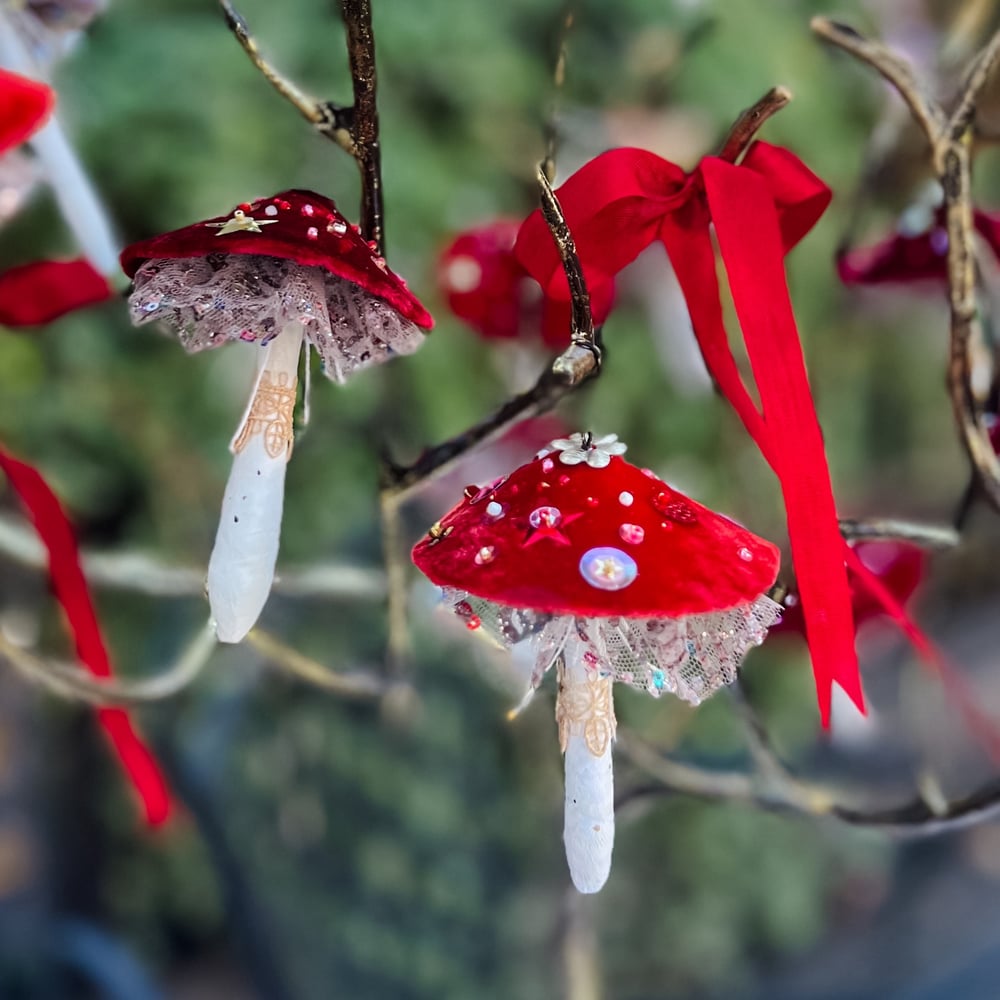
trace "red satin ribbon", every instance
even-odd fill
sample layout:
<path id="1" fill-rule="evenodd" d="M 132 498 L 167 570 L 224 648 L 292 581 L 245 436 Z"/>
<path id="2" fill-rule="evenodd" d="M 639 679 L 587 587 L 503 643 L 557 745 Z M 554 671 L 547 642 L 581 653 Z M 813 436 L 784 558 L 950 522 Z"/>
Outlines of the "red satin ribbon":
<path id="1" fill-rule="evenodd" d="M 80 565 L 77 547 L 72 528 L 57 498 L 37 470 L 0 449 L 0 466 L 23 504 L 48 552 L 51 582 L 57 600 L 65 612 L 80 662 L 97 677 L 110 677 L 112 669 L 99 624 Z M 97 714 L 142 802 L 147 820 L 152 826 L 166 822 L 172 804 L 166 784 L 154 757 L 138 736 L 127 713 L 120 708 L 100 708 Z"/>
<path id="2" fill-rule="evenodd" d="M 615 149 L 592 160 L 557 191 L 588 281 L 607 281 L 657 238 L 664 243 L 686 297 L 695 333 L 711 374 L 780 480 L 785 501 L 790 541 L 802 603 L 822 722 L 828 727 L 833 683 L 839 684 L 863 713 L 864 701 L 856 652 L 845 551 L 848 547 L 840 536 L 830 477 L 786 284 L 783 257 L 819 218 L 831 198 L 828 188 L 790 152 L 758 141 L 738 167 L 717 158 L 705 158 L 691 174 L 649 152 L 636 149 Z M 558 257 L 538 212 L 523 225 L 515 248 L 521 262 L 552 296 L 569 295 Z M 710 228 L 713 222 L 760 399 L 759 409 L 743 382 L 725 330 Z"/>

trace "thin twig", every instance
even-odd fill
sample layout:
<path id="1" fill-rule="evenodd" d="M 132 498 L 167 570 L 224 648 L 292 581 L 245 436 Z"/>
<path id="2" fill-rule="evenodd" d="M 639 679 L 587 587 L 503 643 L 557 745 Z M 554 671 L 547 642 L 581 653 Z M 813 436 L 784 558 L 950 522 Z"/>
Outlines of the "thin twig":
<path id="1" fill-rule="evenodd" d="M 552 371 L 573 386 L 579 385 L 599 369 L 602 357 L 594 326 L 589 293 L 572 235 L 567 224 L 560 204 L 545 173 L 543 166 L 539 165 L 536 171 L 536 178 L 540 191 L 541 211 L 557 249 L 568 283 L 571 305 L 571 345 L 553 362 Z"/>
<path id="2" fill-rule="evenodd" d="M 159 597 L 187 597 L 204 595 L 206 574 L 203 569 L 168 565 L 146 554 L 137 552 L 105 553 L 86 552 L 82 556 L 82 565 L 88 582 L 93 586 L 124 590 Z M 377 600 L 384 596 L 386 587 L 384 574 L 376 569 L 330 563 L 281 571 L 275 580 L 274 589 L 289 596 L 350 600 Z M 20 519 L 0 513 L 0 554 L 27 568 L 45 572 L 48 568 L 48 556 L 40 540 Z"/>
<path id="3" fill-rule="evenodd" d="M 573 241 L 557 198 L 542 170 L 537 171 L 544 216 L 560 255 L 570 289 L 572 306 L 573 338 L 568 348 L 543 371 L 531 389 L 510 399 L 491 415 L 459 434 L 425 451 L 410 466 L 400 466 L 386 460 L 383 469 L 383 490 L 400 498 L 441 475 L 475 446 L 498 437 L 521 420 L 550 410 L 562 399 L 599 374 L 602 360 L 600 330 L 594 328 L 585 280 Z"/>
<path id="4" fill-rule="evenodd" d="M 759 775 L 740 772 L 711 770 L 673 761 L 633 734 L 620 734 L 615 750 L 652 779 L 654 783 L 634 787 L 617 797 L 616 811 L 644 799 L 680 794 L 716 801 L 734 801 L 764 809 L 832 819 L 849 826 L 876 830 L 901 838 L 921 838 L 956 831 L 1000 816 L 1000 780 L 994 780 L 965 797 L 940 805 L 930 805 L 920 796 L 899 805 L 883 808 L 869 808 L 839 803 L 831 789 L 787 775 L 779 781 L 761 781 Z"/>
<path id="5" fill-rule="evenodd" d="M 549 185 L 555 184 L 556 168 L 556 157 L 559 138 L 558 120 L 560 100 L 565 81 L 569 35 L 574 23 L 575 16 L 573 6 L 568 6 L 564 14 L 558 40 L 556 57 L 553 69 L 553 85 L 549 111 L 543 126 L 543 135 L 545 143 L 545 153 L 541 166 Z"/>
<path id="6" fill-rule="evenodd" d="M 370 0 L 340 0 L 347 36 L 347 47 L 353 86 L 354 97 L 351 134 L 353 141 L 352 153 L 361 174 L 361 232 L 365 239 L 374 242 L 376 253 L 381 253 L 384 242 L 384 227 L 379 130 L 376 96 L 377 84 L 375 53 L 375 39 L 372 25 Z"/>
<path id="7" fill-rule="evenodd" d="M 741 113 L 731 128 L 719 152 L 719 158 L 735 163 L 747 149 L 758 131 L 768 119 L 787 105 L 792 98 L 791 91 L 783 86 L 776 86 L 770 90 L 752 106 Z"/>
<path id="8" fill-rule="evenodd" d="M 260 52 L 258 45 L 243 16 L 229 0 L 219 0 L 227 25 L 255 67 L 284 99 L 291 103 L 307 121 L 321 129 L 326 125 L 326 118 L 321 103 L 307 95 L 266 61 Z"/>
<path id="9" fill-rule="evenodd" d="M 976 300 L 976 269 L 971 188 L 971 158 L 976 100 L 1000 57 L 1000 33 L 994 37 L 973 62 L 951 116 L 946 114 L 940 105 L 924 93 L 909 66 L 889 49 L 844 25 L 817 16 L 810 24 L 817 35 L 874 68 L 898 90 L 929 142 L 933 169 L 943 189 L 948 240 L 947 266 L 950 321 L 950 344 L 947 382 L 956 421 L 964 445 L 985 497 L 1000 512 L 1000 462 L 995 454 L 983 416 L 982 402 L 977 396 L 972 375 L 974 353 L 983 336 Z"/>
<path id="10" fill-rule="evenodd" d="M 931 525 L 885 518 L 863 519 L 841 518 L 839 522 L 842 536 L 849 541 L 892 541 L 909 542 L 933 550 L 944 550 L 955 547 L 960 541 L 960 534 L 954 527 L 943 525 Z"/>
<path id="11" fill-rule="evenodd" d="M 969 132 L 973 125 L 977 102 L 1000 57 L 1000 33 L 999 31 L 973 59 L 959 93 L 959 99 L 949 118 L 947 129 L 953 141 L 966 141 Z"/>
<path id="12" fill-rule="evenodd" d="M 412 654 L 412 642 L 409 625 L 407 580 L 408 562 L 404 551 L 405 541 L 401 516 L 401 498 L 383 484 L 379 492 L 379 509 L 386 582 L 386 668 L 390 677 L 399 678 L 405 674 Z"/>
<path id="13" fill-rule="evenodd" d="M 818 36 L 872 67 L 895 88 L 906 103 L 915 119 L 932 145 L 943 132 L 946 119 L 939 106 L 926 96 L 908 64 L 893 52 L 880 44 L 863 36 L 850 27 L 818 15 L 810 23 L 811 30 Z"/>
<path id="14" fill-rule="evenodd" d="M 270 663 L 281 670 L 309 684 L 345 698 L 358 699 L 380 698 L 386 691 L 388 686 L 385 681 L 368 672 L 337 673 L 259 628 L 253 628 L 245 639 Z"/>
<path id="15" fill-rule="evenodd" d="M 376 252 L 382 253 L 384 224 L 377 110 L 375 105 L 376 83 L 374 44 L 369 0 L 342 0 L 341 5 L 347 36 L 347 46 L 353 84 L 354 102 L 350 107 L 318 100 L 308 95 L 265 60 L 244 18 L 230 0 L 219 0 L 227 25 L 253 64 L 269 83 L 320 133 L 353 157 L 358 165 L 362 182 L 360 228 L 366 239 L 376 243 Z"/>
<path id="16" fill-rule="evenodd" d="M 210 622 L 198 632 L 173 665 L 156 676 L 137 680 L 97 677 L 74 666 L 40 658 L 12 642 L 0 630 L 0 655 L 24 677 L 61 697 L 97 705 L 130 705 L 159 701 L 172 697 L 188 686 L 199 676 L 217 645 L 214 623 Z"/>
<path id="17" fill-rule="evenodd" d="M 762 721 L 753 707 L 747 693 L 744 677 L 742 673 L 737 676 L 737 680 L 729 689 L 742 725 L 749 752 L 754 762 L 757 773 L 764 781 L 780 786 L 792 779 L 790 773 L 781 760 Z"/>

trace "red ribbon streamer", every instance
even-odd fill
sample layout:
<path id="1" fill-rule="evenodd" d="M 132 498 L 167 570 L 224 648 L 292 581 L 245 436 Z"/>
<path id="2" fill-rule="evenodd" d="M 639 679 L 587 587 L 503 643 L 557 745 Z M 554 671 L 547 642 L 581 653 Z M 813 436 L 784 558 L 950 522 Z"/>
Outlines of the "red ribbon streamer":
<path id="1" fill-rule="evenodd" d="M 833 683 L 839 684 L 863 713 L 864 702 L 856 651 L 844 542 L 840 535 L 822 437 L 811 396 L 784 273 L 783 255 L 810 229 L 831 199 L 828 188 L 789 151 L 756 142 L 739 167 L 717 158 L 705 158 L 692 174 L 644 150 L 621 149 L 602 154 L 572 177 L 557 191 L 588 281 L 607 281 L 657 238 L 664 242 L 687 301 L 696 335 L 709 370 L 781 481 L 823 726 L 828 726 Z M 524 222 L 516 248 L 523 265 L 552 296 L 568 297 L 566 280 L 539 212 Z M 710 227 L 713 221 L 761 403 L 759 410 L 742 380 L 724 325 Z"/>
<path id="2" fill-rule="evenodd" d="M 93 675 L 100 677 L 111 677 L 112 669 L 99 624 L 80 565 L 78 550 L 71 525 L 58 499 L 37 470 L 0 449 L 0 466 L 19 497 L 48 552 L 50 576 L 56 598 L 64 610 L 73 636 L 78 658 Z M 159 825 L 167 820 L 171 808 L 170 796 L 164 779 L 152 754 L 140 739 L 125 710 L 118 708 L 100 708 L 97 714 L 102 726 L 112 742 L 142 802 L 148 824 Z"/>

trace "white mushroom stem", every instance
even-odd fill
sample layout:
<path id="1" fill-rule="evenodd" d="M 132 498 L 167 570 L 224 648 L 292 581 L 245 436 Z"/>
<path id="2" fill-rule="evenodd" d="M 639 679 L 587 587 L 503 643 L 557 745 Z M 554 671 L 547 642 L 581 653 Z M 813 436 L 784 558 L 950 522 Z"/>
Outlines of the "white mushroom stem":
<path id="1" fill-rule="evenodd" d="M 29 141 L 44 169 L 65 220 L 72 231 L 84 255 L 97 271 L 109 278 L 118 276 L 120 272 L 118 259 L 119 247 L 103 207 L 57 117 L 53 114 L 48 121 Z M 46 74 L 33 57 L 10 20 L 0 15 L 0 65 L 12 71 L 36 80 L 45 79 Z"/>
<path id="2" fill-rule="evenodd" d="M 614 836 L 614 796 L 612 748 L 616 724 L 612 696 L 612 678 L 603 677 L 583 660 L 585 647 L 572 635 L 565 646 L 564 661 L 560 666 L 556 713 L 561 747 L 565 754 L 565 807 L 564 838 L 567 860 L 573 883 L 581 893 L 595 893 L 603 887 L 610 873 Z"/>
<path id="3" fill-rule="evenodd" d="M 223 642 L 240 642 L 254 625 L 267 600 L 272 586 L 279 545 L 286 465 L 292 450 L 298 362 L 303 338 L 302 325 L 296 322 L 287 325 L 267 346 L 260 349 L 257 377 L 248 407 L 230 447 L 235 457 L 226 487 L 215 544 L 209 563 L 207 590 L 218 638 Z"/>

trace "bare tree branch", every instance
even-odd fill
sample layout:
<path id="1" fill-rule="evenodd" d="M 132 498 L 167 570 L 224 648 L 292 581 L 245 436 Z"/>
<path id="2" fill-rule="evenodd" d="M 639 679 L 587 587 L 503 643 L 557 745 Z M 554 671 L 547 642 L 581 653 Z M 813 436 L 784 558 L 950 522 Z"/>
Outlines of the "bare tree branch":
<path id="1" fill-rule="evenodd" d="M 97 677 L 77 667 L 41 658 L 10 641 L 0 629 L 0 657 L 28 680 L 63 698 L 99 705 L 129 705 L 159 701 L 172 697 L 188 686 L 199 676 L 217 645 L 214 622 L 210 621 L 195 636 L 174 664 L 156 676 L 135 680 Z"/>
<path id="2" fill-rule="evenodd" d="M 124 590 L 156 597 L 189 597 L 204 595 L 206 571 L 193 567 L 171 566 L 141 552 L 102 553 L 84 552 L 81 559 L 86 578 L 92 586 Z M 282 570 L 275 580 L 274 589 L 289 596 L 351 600 L 377 600 L 385 596 L 385 575 L 376 569 L 333 563 L 320 563 L 304 568 Z M 44 572 L 49 568 L 47 552 L 38 537 L 17 518 L 0 513 L 0 554 L 27 568 Z"/>
<path id="3" fill-rule="evenodd" d="M 863 36 L 849 26 L 817 15 L 810 23 L 811 30 L 822 39 L 839 48 L 872 67 L 898 91 L 932 146 L 944 132 L 946 120 L 941 108 L 926 96 L 908 64 L 893 52 L 879 43 Z"/>
<path id="4" fill-rule="evenodd" d="M 384 240 L 381 169 L 376 94 L 375 46 L 371 22 L 370 0 L 342 0 L 341 5 L 347 36 L 347 48 L 353 84 L 354 104 L 346 107 L 310 97 L 266 61 L 243 16 L 230 0 L 219 0 L 227 25 L 253 64 L 269 83 L 322 135 L 334 142 L 355 159 L 361 175 L 361 200 L 360 229 L 366 240 L 374 242 L 377 253 L 381 253 Z"/>
<path id="5" fill-rule="evenodd" d="M 945 804 L 944 809 L 919 797 L 895 806 L 875 808 L 846 804 L 838 800 L 831 789 L 786 775 L 782 780 L 764 780 L 756 773 L 711 770 L 673 761 L 633 734 L 621 734 L 615 750 L 652 779 L 652 783 L 636 786 L 620 795 L 616 802 L 616 810 L 624 810 L 641 800 L 679 794 L 717 801 L 735 801 L 759 808 L 834 820 L 849 826 L 875 830 L 901 838 L 922 838 L 955 831 L 1000 817 L 1000 779 L 994 780 L 969 795 Z"/>
<path id="6" fill-rule="evenodd" d="M 1000 512 L 1000 462 L 995 454 L 983 416 L 983 403 L 976 395 L 972 376 L 973 356 L 983 337 L 976 301 L 976 269 L 971 191 L 971 151 L 976 100 L 1000 56 L 1000 35 L 994 37 L 973 62 L 951 117 L 947 116 L 940 105 L 924 93 L 909 66 L 886 47 L 841 24 L 817 16 L 811 23 L 813 32 L 875 69 L 898 90 L 930 144 L 932 167 L 943 189 L 948 240 L 947 267 L 951 335 L 947 382 L 958 430 L 985 497 Z"/>
<path id="7" fill-rule="evenodd" d="M 849 541 L 889 541 L 910 542 L 926 548 L 942 550 L 952 548 L 960 542 L 960 533 L 952 526 L 922 524 L 892 519 L 877 518 L 863 519 L 841 518 L 839 522 L 842 536 Z"/>
<path id="8" fill-rule="evenodd" d="M 378 113 L 376 100 L 377 82 L 375 55 L 375 39 L 372 25 L 370 0 L 340 0 L 347 34 L 347 46 L 354 93 L 351 134 L 354 147 L 350 150 L 358 166 L 361 177 L 361 232 L 365 239 L 374 242 L 376 253 L 382 253 L 384 242 L 384 226 Z"/>
<path id="9" fill-rule="evenodd" d="M 786 106 L 792 99 L 791 91 L 782 86 L 776 86 L 770 90 L 751 107 L 743 111 L 731 128 L 718 155 L 722 159 L 735 163 L 750 145 L 756 134 L 769 118 Z"/>
<path id="10" fill-rule="evenodd" d="M 379 698 L 389 687 L 384 680 L 371 673 L 357 671 L 349 673 L 335 672 L 259 628 L 253 628 L 247 636 L 247 642 L 253 647 L 276 668 L 311 685 L 342 697 L 353 699 L 366 699 Z"/>

